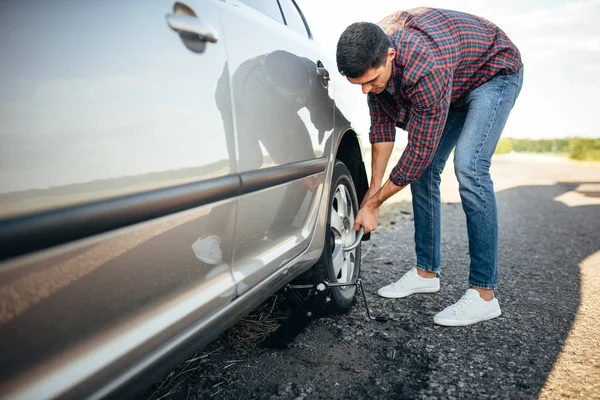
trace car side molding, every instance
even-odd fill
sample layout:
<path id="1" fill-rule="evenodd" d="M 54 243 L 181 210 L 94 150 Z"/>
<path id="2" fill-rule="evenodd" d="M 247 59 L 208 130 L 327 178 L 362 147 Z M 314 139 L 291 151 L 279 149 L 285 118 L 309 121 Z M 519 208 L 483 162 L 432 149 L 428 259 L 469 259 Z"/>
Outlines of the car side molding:
<path id="1" fill-rule="evenodd" d="M 316 174 L 324 172 L 327 166 L 328 158 L 322 157 L 316 159 L 287 164 L 196 182 L 93 202 L 87 203 L 0 220 L 0 262 L 10 259 L 71 242 L 208 204 L 265 189 Z"/>

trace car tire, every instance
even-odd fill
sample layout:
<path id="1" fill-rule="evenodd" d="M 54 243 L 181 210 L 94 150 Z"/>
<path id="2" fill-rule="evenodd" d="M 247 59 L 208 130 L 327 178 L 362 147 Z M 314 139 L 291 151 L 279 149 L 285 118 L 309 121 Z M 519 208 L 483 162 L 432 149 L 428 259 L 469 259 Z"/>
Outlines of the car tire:
<path id="1" fill-rule="evenodd" d="M 355 242 L 356 234 L 353 230 L 354 219 L 358 211 L 358 199 L 352 178 L 348 169 L 342 161 L 336 161 L 334 168 L 330 192 L 328 196 L 328 215 L 324 247 L 323 252 L 319 260 L 307 274 L 303 274 L 295 283 L 305 284 L 309 283 L 316 284 L 326 281 L 333 283 L 347 283 L 355 282 L 359 274 L 361 263 L 361 247 L 359 246 L 354 250 L 345 254 L 342 248 Z M 355 304 L 357 290 L 356 286 L 331 287 L 331 299 L 324 312 L 338 314 L 348 311 Z M 304 290 L 291 290 L 286 293 L 292 303 L 297 305 L 303 301 L 308 291 Z"/>

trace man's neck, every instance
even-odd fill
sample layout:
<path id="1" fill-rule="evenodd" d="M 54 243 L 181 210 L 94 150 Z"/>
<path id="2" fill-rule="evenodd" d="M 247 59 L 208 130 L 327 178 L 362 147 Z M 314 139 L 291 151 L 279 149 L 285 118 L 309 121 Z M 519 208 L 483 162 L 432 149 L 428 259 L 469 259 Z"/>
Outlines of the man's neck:
<path id="1" fill-rule="evenodd" d="M 398 87 L 401 76 L 401 69 L 400 67 L 396 65 L 396 59 L 394 59 L 391 63 L 391 71 L 390 78 L 387 85 L 385 90 L 389 93 L 393 95 L 395 95 L 398 91 Z"/>

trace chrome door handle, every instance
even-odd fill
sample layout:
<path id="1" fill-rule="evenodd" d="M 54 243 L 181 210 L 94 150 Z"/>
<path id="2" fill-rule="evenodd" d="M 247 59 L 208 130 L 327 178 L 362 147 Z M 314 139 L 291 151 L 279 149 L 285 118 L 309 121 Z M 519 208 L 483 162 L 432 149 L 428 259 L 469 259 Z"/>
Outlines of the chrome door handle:
<path id="1" fill-rule="evenodd" d="M 327 69 L 325 69 L 321 61 L 319 59 L 317 62 L 317 74 L 321 80 L 329 81 L 330 79 L 329 73 Z"/>
<path id="2" fill-rule="evenodd" d="M 328 88 L 328 84 L 330 80 L 330 78 L 328 70 L 324 68 L 323 63 L 319 60 L 318 59 L 316 66 L 317 66 L 316 70 L 317 76 L 318 76 L 320 80 L 322 85 L 326 88 Z"/>
<path id="3" fill-rule="evenodd" d="M 215 43 L 218 39 L 216 30 L 209 24 L 202 21 L 190 7 L 177 1 L 173 6 L 173 13 L 166 15 L 166 21 L 170 28 L 179 34 L 185 45 L 191 50 L 198 53 L 202 53 L 207 42 Z"/>
<path id="4" fill-rule="evenodd" d="M 200 40 L 213 43 L 217 42 L 218 38 L 216 31 L 208 24 L 202 22 L 197 16 L 183 15 L 174 13 L 172 14 L 167 14 L 166 19 L 167 23 L 171 29 L 181 34 L 190 34 L 197 35 Z"/>

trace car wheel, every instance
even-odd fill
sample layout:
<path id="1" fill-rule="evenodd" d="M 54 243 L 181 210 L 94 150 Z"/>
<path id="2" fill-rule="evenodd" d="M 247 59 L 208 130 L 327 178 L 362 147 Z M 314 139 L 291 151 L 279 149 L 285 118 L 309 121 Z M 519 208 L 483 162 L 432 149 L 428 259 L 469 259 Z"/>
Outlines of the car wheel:
<path id="1" fill-rule="evenodd" d="M 355 216 L 358 212 L 358 203 L 357 196 L 352 178 L 345 164 L 337 160 L 334 169 L 329 196 L 328 219 L 327 228 L 323 252 L 319 260 L 309 272 L 309 276 L 305 275 L 301 276 L 297 283 L 307 283 L 318 284 L 325 280 L 332 283 L 350 283 L 356 281 L 359 274 L 361 263 L 361 246 L 350 252 L 344 252 L 343 248 L 353 243 L 356 238 L 356 233 L 353 229 Z M 325 311 L 331 313 L 341 313 L 350 309 L 356 301 L 356 286 L 331 287 L 331 301 Z M 307 293 L 306 290 L 288 292 L 288 297 L 293 303 L 298 304 L 302 302 Z"/>

